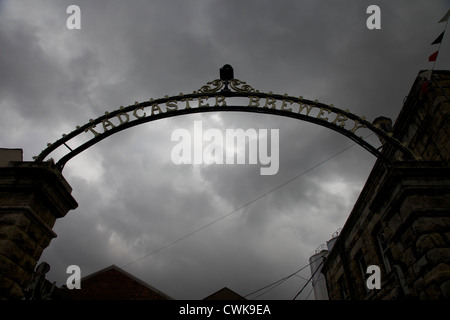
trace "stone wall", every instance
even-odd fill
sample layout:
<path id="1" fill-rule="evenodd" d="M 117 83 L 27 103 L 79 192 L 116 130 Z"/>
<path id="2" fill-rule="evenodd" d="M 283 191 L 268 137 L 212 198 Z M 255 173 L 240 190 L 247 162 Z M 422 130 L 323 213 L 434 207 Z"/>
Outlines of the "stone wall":
<path id="1" fill-rule="evenodd" d="M 400 299 L 407 298 L 430 299 L 450 299 L 450 185 L 449 167 L 450 151 L 450 128 L 449 124 L 450 106 L 450 72 L 444 71 L 434 72 L 431 89 L 427 92 L 421 91 L 422 78 L 417 78 L 394 126 L 393 136 L 405 143 L 421 160 L 417 161 L 404 161 L 403 155 L 388 145 L 384 145 L 383 153 L 394 161 L 390 167 L 377 161 L 333 249 L 330 253 L 322 269 L 326 277 L 330 299 Z M 381 289 L 367 290 L 365 271 L 368 265 L 378 265 L 381 270 Z"/>
<path id="2" fill-rule="evenodd" d="M 449 127 L 450 113 L 450 71 L 435 71 L 432 78 L 431 87 L 426 93 L 420 89 L 424 79 L 419 77 L 416 80 L 412 88 L 398 117 L 394 127 L 394 135 L 407 145 L 415 154 L 425 161 L 442 161 L 448 164 L 450 159 L 450 131 Z M 403 160 L 398 152 L 395 158 Z M 387 152 L 390 156 L 393 150 L 388 150 Z"/>
<path id="3" fill-rule="evenodd" d="M 52 229 L 57 218 L 64 217 L 70 209 L 74 209 L 78 206 L 71 194 L 72 189 L 59 172 L 51 162 L 40 163 L 28 162 L 9 162 L 8 166 L 0 168 L 0 299 L 22 299 L 25 295 L 24 291 L 29 283 L 38 261 L 44 249 L 49 245 L 51 240 L 56 236 Z"/>

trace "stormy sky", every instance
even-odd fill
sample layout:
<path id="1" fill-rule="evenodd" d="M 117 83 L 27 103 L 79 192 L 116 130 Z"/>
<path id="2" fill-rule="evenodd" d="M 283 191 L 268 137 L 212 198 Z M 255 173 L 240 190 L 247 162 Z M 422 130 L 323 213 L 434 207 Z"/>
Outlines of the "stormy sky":
<path id="1" fill-rule="evenodd" d="M 354 1 L 246 0 L 110 1 L 2 0 L 0 6 L 0 148 L 23 148 L 24 161 L 30 161 L 50 143 L 89 121 L 122 106 L 181 93 L 191 93 L 210 81 L 219 78 L 219 68 L 226 64 L 233 65 L 235 78 L 245 81 L 257 90 L 314 99 L 346 109 L 371 121 L 380 115 L 396 119 L 419 71 L 433 67 L 428 58 L 438 47 L 430 44 L 443 30 L 444 24 L 438 22 L 450 8 L 450 1 L 438 0 Z M 248 113 L 205 113 L 158 120 L 117 133 L 90 148 L 68 162 L 63 172 L 80 207 L 57 221 L 54 230 L 57 236 L 40 258 L 52 267 L 46 278 L 60 286 L 67 280 L 66 267 L 74 264 L 80 266 L 82 277 L 114 264 L 176 299 L 201 299 L 225 286 L 245 296 L 293 273 L 308 264 L 308 258 L 344 224 L 375 162 L 375 157 L 346 137 L 326 128 L 290 118 Z M 279 129 L 279 170 L 276 175 L 260 175 L 260 165 L 248 164 L 175 165 L 170 158 L 176 142 L 171 141 L 172 131 L 181 128 L 192 130 L 195 121 L 202 121 L 204 128 L 229 129 Z M 311 275 L 307 268 L 263 295 L 264 290 L 246 298 L 292 300 Z M 367 6 L 377 4 L 381 10 L 381 30 L 369 30 L 366 26 Z M 77 4 L 81 10 L 81 30 L 69 30 L 66 26 L 68 5 Z M 434 69 L 450 69 L 450 43 L 445 36 Z M 310 284 L 296 299 L 314 299 Z M 380 144 L 373 134 L 366 139 L 375 146 Z"/>

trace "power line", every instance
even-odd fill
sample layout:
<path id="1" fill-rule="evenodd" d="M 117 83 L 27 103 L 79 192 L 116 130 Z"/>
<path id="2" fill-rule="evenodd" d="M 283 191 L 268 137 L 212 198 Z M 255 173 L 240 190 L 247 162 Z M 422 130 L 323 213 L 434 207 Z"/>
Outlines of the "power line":
<path id="1" fill-rule="evenodd" d="M 295 272 L 285 277 L 270 284 L 263 287 L 244 296 L 245 297 L 251 296 L 252 295 L 267 288 L 271 287 L 270 289 L 259 295 L 253 298 L 254 299 L 270 291 L 276 287 L 290 278 L 297 275 L 297 273 L 303 270 L 309 266 L 314 262 L 322 258 L 323 257 L 318 257 L 317 259 L 304 266 Z"/>
<path id="2" fill-rule="evenodd" d="M 336 153 L 303 172 L 288 180 L 279 185 L 265 193 L 246 203 L 235 209 L 229 213 L 207 224 L 200 228 L 195 230 L 188 234 L 161 247 L 153 251 L 146 255 L 128 263 L 121 267 L 124 268 L 139 261 L 144 259 L 177 243 L 185 239 L 190 236 L 195 234 L 208 227 L 220 221 L 242 209 L 247 206 L 257 201 L 275 191 L 297 179 L 308 173 L 318 167 L 329 161 L 333 158 L 343 153 L 352 147 L 357 144 L 355 142 L 349 146 Z M 366 137 L 366 138 L 370 137 L 373 133 Z"/>
<path id="3" fill-rule="evenodd" d="M 305 300 L 309 300 L 308 299 L 314 288 L 314 286 L 312 286 L 308 294 L 305 299 Z"/>
<path id="4" fill-rule="evenodd" d="M 304 280 L 309 280 L 305 278 L 304 277 L 300 276 L 299 276 L 297 273 L 295 276 L 300 278 Z"/>
<path id="5" fill-rule="evenodd" d="M 322 261 L 312 275 L 306 283 L 302 288 L 295 296 L 292 300 L 295 300 L 301 293 L 312 279 L 322 265 L 324 261 Z"/>

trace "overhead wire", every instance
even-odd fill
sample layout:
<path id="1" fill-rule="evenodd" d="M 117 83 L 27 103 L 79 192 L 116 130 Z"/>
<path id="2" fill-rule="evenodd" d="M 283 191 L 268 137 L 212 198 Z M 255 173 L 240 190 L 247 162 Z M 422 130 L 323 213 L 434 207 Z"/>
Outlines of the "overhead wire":
<path id="1" fill-rule="evenodd" d="M 345 152 L 357 144 L 356 142 L 339 151 L 322 161 L 310 168 L 304 171 L 290 179 L 284 182 L 272 189 L 260 195 L 254 199 L 240 206 L 232 211 L 221 217 L 185 235 L 145 255 L 122 266 L 124 268 L 130 265 L 138 262 L 167 248 L 172 246 L 177 243 L 222 220 L 255 202 L 265 197 L 271 193 L 299 178 L 320 166 L 334 158 L 339 155 Z M 372 133 L 364 138 L 366 139 L 374 134 Z"/>
<path id="2" fill-rule="evenodd" d="M 292 300 L 294 300 L 298 297 L 315 275 L 323 264 L 324 262 L 324 260 L 323 260 L 316 269 L 309 279 L 302 288 L 294 297 Z"/>
<path id="3" fill-rule="evenodd" d="M 297 275 L 297 273 L 298 273 L 308 267 L 313 263 L 322 258 L 323 257 L 318 257 L 318 258 L 306 265 L 301 268 L 293 273 L 285 277 L 261 288 L 250 293 L 244 296 L 246 298 L 254 294 L 270 287 L 272 287 L 263 293 L 253 298 L 254 299 L 265 294 L 273 289 L 290 278 Z"/>
<path id="4" fill-rule="evenodd" d="M 314 286 L 312 286 L 308 294 L 305 299 L 305 300 L 309 300 L 308 299 L 314 288 Z"/>

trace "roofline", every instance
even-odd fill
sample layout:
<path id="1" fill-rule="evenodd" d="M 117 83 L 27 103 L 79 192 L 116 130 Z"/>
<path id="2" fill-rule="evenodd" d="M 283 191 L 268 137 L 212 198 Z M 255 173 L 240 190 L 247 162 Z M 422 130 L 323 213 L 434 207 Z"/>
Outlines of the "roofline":
<path id="1" fill-rule="evenodd" d="M 118 271 L 135 281 L 143 285 L 170 300 L 175 300 L 174 298 L 170 296 L 158 289 L 149 284 L 141 279 L 140 279 L 128 272 L 119 267 L 114 264 L 111 265 L 86 276 L 82 278 L 81 277 L 81 281 L 86 280 L 100 274 L 113 269 Z"/>

